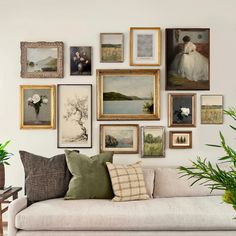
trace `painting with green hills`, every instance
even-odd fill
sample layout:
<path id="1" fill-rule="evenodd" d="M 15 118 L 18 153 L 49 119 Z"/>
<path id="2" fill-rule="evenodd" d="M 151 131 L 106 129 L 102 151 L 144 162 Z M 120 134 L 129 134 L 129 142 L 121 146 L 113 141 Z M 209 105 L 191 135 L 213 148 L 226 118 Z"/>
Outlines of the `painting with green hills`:
<path id="1" fill-rule="evenodd" d="M 153 76 L 145 75 L 107 75 L 103 77 L 103 113 L 106 114 L 153 114 L 154 112 L 154 96 L 153 98 L 154 90 L 154 81 Z"/>

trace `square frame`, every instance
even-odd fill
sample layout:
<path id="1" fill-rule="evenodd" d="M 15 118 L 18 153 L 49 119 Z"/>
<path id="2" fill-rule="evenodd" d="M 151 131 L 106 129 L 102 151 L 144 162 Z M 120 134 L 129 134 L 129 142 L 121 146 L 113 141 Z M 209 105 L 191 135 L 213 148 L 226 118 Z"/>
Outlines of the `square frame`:
<path id="1" fill-rule="evenodd" d="M 196 94 L 194 93 L 170 93 L 172 94 L 168 94 L 168 127 L 196 127 Z M 189 96 L 189 101 L 186 100 L 186 102 L 191 102 L 191 104 L 189 104 L 190 108 L 188 107 L 183 106 L 181 105 L 185 102 L 184 101 L 180 101 L 181 104 L 178 105 L 179 109 L 174 111 L 173 112 L 175 104 L 174 103 L 174 98 L 179 98 L 188 99 Z M 181 109 L 184 108 L 186 108 L 190 110 L 188 111 L 183 111 L 182 113 Z M 187 115 L 182 115 L 183 112 L 183 114 L 186 112 L 189 114 Z M 189 120 L 188 116 L 191 116 L 191 120 Z M 176 116 L 176 122 L 174 116 Z M 181 115 L 182 117 L 182 118 L 180 117 Z"/>
<path id="2" fill-rule="evenodd" d="M 161 62 L 161 31 L 160 27 L 130 27 L 130 66 L 160 66 Z M 142 34 L 137 35 L 136 31 L 138 32 L 139 31 L 144 33 Z M 147 44 L 148 39 L 152 44 L 147 45 Z M 138 53 L 142 53 L 139 57 Z M 144 45 L 139 45 L 139 43 L 142 44 L 146 44 Z"/>
<path id="3" fill-rule="evenodd" d="M 160 71 L 157 69 L 104 69 L 102 70 L 97 70 L 97 120 L 159 120 L 160 118 Z M 111 76 L 115 78 L 118 77 L 123 77 L 128 76 L 126 77 L 132 76 L 130 77 L 139 76 L 152 76 L 153 80 L 153 86 L 152 91 L 153 101 L 152 108 L 153 112 L 150 114 L 118 114 L 120 113 L 114 114 L 104 114 L 103 108 L 103 92 L 104 86 L 103 82 L 105 76 Z M 130 100 L 135 100 L 131 98 Z M 133 88 L 132 86 L 131 89 Z"/>
<path id="4" fill-rule="evenodd" d="M 42 41 L 38 42 L 21 42 L 21 77 L 24 78 L 63 78 L 64 76 L 64 67 L 63 69 L 64 63 L 64 46 L 63 42 L 47 42 Z M 40 71 L 28 72 L 28 68 L 27 70 L 28 65 L 27 50 L 29 48 L 57 48 L 57 71 Z"/>
<path id="5" fill-rule="evenodd" d="M 56 124 L 55 123 L 55 114 L 56 86 L 54 85 L 21 85 L 20 88 L 20 118 L 21 116 L 20 123 L 20 128 L 23 129 L 55 129 Z M 36 121 L 34 122 L 37 124 L 25 124 L 25 114 L 24 110 L 25 110 L 24 104 L 25 106 L 25 101 L 24 97 L 25 93 L 25 90 L 35 90 L 38 89 L 42 90 L 46 89 L 50 90 L 50 103 L 51 101 L 50 108 L 50 119 L 51 117 L 50 123 L 49 125 L 45 124 L 40 124 L 40 121 L 38 125 Z M 39 109 L 37 113 L 39 114 L 41 105 L 40 105 L 38 109 Z M 41 100 L 42 98 L 39 94 L 40 98 Z M 35 109 L 35 114 L 36 112 L 36 107 Z M 29 99 L 28 97 L 28 101 L 29 103 Z M 33 106 L 33 101 L 32 104 Z"/>
<path id="6" fill-rule="evenodd" d="M 142 137 L 142 144 L 141 157 L 144 158 L 164 158 L 165 156 L 165 143 L 166 145 L 165 138 L 165 128 L 162 126 L 143 126 L 141 127 Z M 152 149 L 151 152 L 161 152 L 159 153 L 154 153 L 156 154 L 151 153 L 149 154 L 145 153 L 145 143 L 150 147 L 148 147 L 149 151 Z M 146 129 L 150 131 L 149 132 L 148 135 L 152 135 L 147 138 L 150 139 L 149 143 L 147 140 L 145 141 L 146 137 L 145 136 L 145 131 Z M 161 132 L 161 135 L 159 135 L 156 137 L 153 136 L 153 133 L 156 131 L 154 130 Z M 156 150 L 158 151 L 154 150 L 157 148 L 159 149 L 159 145 L 161 145 L 161 150 Z M 161 136 L 161 140 L 157 139 Z M 157 144 L 157 147 L 156 146 Z"/>
<path id="7" fill-rule="evenodd" d="M 99 139 L 100 145 L 100 152 L 109 151 L 113 151 L 114 153 L 121 154 L 134 154 L 139 153 L 139 125 L 137 124 L 101 124 L 100 127 L 100 141 Z M 112 140 L 113 143 L 111 148 L 107 148 L 105 147 L 106 143 L 105 144 L 106 136 L 104 141 L 104 134 L 105 130 L 109 128 L 115 127 L 118 131 L 120 127 L 130 127 L 135 131 L 136 135 L 136 138 L 134 133 L 132 142 L 133 144 L 133 148 L 127 147 L 120 147 L 120 150 L 115 150 L 115 148 L 114 146 L 118 144 L 118 143 L 115 137 L 112 137 L 108 140 Z M 122 146 L 128 145 L 127 140 L 128 139 L 126 136 L 126 139 Z M 128 149 L 130 150 L 127 150 Z"/>
<path id="8" fill-rule="evenodd" d="M 192 131 L 169 131 L 169 148 L 172 149 L 191 149 L 192 147 Z M 175 135 L 183 135 L 179 138 L 179 136 L 176 139 L 180 141 L 175 141 L 174 138 Z M 188 137 L 188 141 L 186 145 L 183 143 L 186 142 L 186 137 Z"/>

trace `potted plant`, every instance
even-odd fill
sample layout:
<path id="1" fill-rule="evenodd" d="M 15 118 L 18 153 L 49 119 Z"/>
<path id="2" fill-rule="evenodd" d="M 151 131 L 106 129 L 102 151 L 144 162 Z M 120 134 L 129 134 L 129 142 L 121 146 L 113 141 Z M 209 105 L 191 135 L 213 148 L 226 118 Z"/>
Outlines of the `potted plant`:
<path id="1" fill-rule="evenodd" d="M 5 169 L 4 165 L 9 165 L 8 159 L 14 154 L 7 152 L 5 148 L 6 148 L 6 147 L 10 142 L 9 140 L 3 144 L 0 144 L 0 189 L 4 189 L 5 183 Z"/>
<path id="2" fill-rule="evenodd" d="M 183 166 L 179 167 L 180 173 L 183 175 L 180 177 L 187 176 L 190 178 L 194 178 L 194 181 L 191 186 L 197 183 L 199 183 L 208 187 L 213 191 L 214 189 L 220 190 L 224 190 L 223 200 L 224 202 L 232 205 L 236 211 L 236 152 L 233 148 L 226 144 L 225 139 L 221 131 L 220 134 L 220 145 L 206 144 L 209 146 L 220 148 L 223 148 L 226 154 L 225 156 L 218 158 L 219 163 L 213 164 L 205 159 L 198 157 L 196 161 L 192 161 L 192 167 L 185 167 Z M 236 122 L 236 109 L 232 108 L 228 108 L 230 109 L 224 111 L 224 113 L 232 118 Z M 222 168 L 219 164 L 223 162 L 227 162 L 229 165 L 229 169 Z M 229 125 L 235 131 L 236 131 L 236 127 Z"/>

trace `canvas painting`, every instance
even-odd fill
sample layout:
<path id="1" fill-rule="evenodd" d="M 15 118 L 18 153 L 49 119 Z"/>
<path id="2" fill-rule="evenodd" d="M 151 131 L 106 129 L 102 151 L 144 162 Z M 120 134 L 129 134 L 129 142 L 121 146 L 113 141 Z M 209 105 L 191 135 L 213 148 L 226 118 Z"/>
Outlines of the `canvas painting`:
<path id="1" fill-rule="evenodd" d="M 223 96 L 221 95 L 202 95 L 201 98 L 201 124 L 222 124 L 223 122 Z"/>
<path id="2" fill-rule="evenodd" d="M 58 148 L 92 148 L 92 85 L 88 84 L 66 84 L 58 85 Z"/>
<path id="3" fill-rule="evenodd" d="M 63 42 L 21 42 L 21 74 L 22 78 L 63 78 Z"/>
<path id="4" fill-rule="evenodd" d="M 146 158 L 151 157 L 149 158 L 156 157 L 164 157 L 165 155 L 165 142 L 164 127 L 156 126 L 145 126 L 147 127 L 142 127 L 142 157 Z"/>
<path id="5" fill-rule="evenodd" d="M 114 62 L 112 63 L 119 62 L 123 62 L 124 60 L 124 34 L 120 33 L 101 33 L 100 36 L 100 61 L 103 62 Z"/>
<path id="6" fill-rule="evenodd" d="M 166 90 L 210 90 L 210 66 L 209 68 L 210 60 L 210 29 L 183 29 L 166 29 Z"/>
<path id="7" fill-rule="evenodd" d="M 108 71 L 104 70 L 100 70 L 98 73 L 98 103 L 98 119 L 159 119 L 159 75 L 158 70 L 113 70 Z"/>
<path id="8" fill-rule="evenodd" d="M 138 130 L 138 125 L 100 125 L 100 148 L 101 152 L 106 151 L 114 151 L 114 153 L 137 153 L 138 151 L 138 137 L 139 133 Z"/>
<path id="9" fill-rule="evenodd" d="M 73 75 L 92 75 L 91 60 L 92 47 L 70 47 L 70 74 Z"/>
<path id="10" fill-rule="evenodd" d="M 192 148 L 192 131 L 170 131 L 170 137 L 169 144 L 170 148 L 181 148 L 179 149 L 188 148 Z"/>
<path id="11" fill-rule="evenodd" d="M 21 129 L 48 129 L 55 128 L 55 86 L 48 86 L 26 85 L 22 85 L 21 88 Z"/>

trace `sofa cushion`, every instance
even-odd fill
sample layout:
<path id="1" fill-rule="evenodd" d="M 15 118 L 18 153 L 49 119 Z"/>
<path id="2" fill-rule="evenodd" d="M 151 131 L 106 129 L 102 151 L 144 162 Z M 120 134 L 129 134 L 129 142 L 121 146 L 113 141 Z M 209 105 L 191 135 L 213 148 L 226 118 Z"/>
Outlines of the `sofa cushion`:
<path id="1" fill-rule="evenodd" d="M 147 193 L 149 196 L 149 198 L 153 198 L 154 182 L 154 180 L 155 170 L 153 169 L 144 168 L 143 171 L 144 179 L 146 187 Z"/>
<path id="2" fill-rule="evenodd" d="M 15 224 L 18 229 L 29 230 L 119 230 L 236 230 L 236 223 L 233 219 L 235 212 L 231 206 L 227 204 L 223 204 L 220 196 L 208 196 L 206 197 L 198 197 L 160 198 L 140 201 L 114 202 L 110 200 L 89 199 L 83 200 L 66 201 L 62 199 L 53 199 L 35 203 L 33 204 L 16 215 Z"/>
<path id="3" fill-rule="evenodd" d="M 204 186 L 197 184 L 190 186 L 194 179 L 188 179 L 188 177 L 184 177 L 180 178 L 181 174 L 180 174 L 178 169 L 176 168 L 170 168 L 164 167 L 166 168 L 157 168 L 156 171 L 154 185 L 154 198 L 161 197 L 177 197 L 198 196 L 220 195 L 223 195 L 223 191 L 215 190 L 211 193 L 211 190 L 205 186 Z"/>

